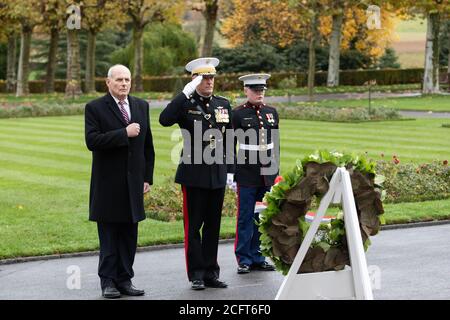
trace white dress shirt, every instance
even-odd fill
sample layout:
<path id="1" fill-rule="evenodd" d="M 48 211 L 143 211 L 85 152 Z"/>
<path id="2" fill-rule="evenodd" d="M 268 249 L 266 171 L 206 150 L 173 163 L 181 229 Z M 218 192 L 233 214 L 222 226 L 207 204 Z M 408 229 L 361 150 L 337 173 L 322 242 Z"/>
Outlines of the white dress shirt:
<path id="1" fill-rule="evenodd" d="M 124 102 L 123 104 L 124 108 L 126 111 L 128 115 L 128 118 L 131 119 L 131 113 L 129 105 L 128 98 L 126 98 L 122 101 Z M 120 110 L 119 101 L 120 100 L 115 97 L 116 96 L 111 95 L 115 101 L 120 112 Z"/>

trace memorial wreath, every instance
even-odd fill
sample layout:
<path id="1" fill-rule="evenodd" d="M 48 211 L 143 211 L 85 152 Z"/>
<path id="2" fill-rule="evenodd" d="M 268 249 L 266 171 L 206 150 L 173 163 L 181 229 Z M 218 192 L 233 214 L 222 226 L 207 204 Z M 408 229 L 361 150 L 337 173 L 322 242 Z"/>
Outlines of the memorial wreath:
<path id="1" fill-rule="evenodd" d="M 266 208 L 260 215 L 259 229 L 261 233 L 261 250 L 264 255 L 271 258 L 279 271 L 286 275 L 291 266 L 309 227 L 309 223 L 305 220 L 305 216 L 308 212 L 315 198 L 319 201 L 328 191 L 331 178 L 338 167 L 345 167 L 350 175 L 364 248 L 366 251 L 370 243 L 369 237 L 378 233 L 380 225 L 384 223 L 382 200 L 384 193 L 382 189 L 383 177 L 376 175 L 375 169 L 376 163 L 361 155 L 322 151 L 318 151 L 296 163 L 294 170 L 282 176 L 281 181 L 272 187 L 271 191 L 265 195 Z M 346 265 L 350 265 L 350 261 L 345 232 L 343 215 L 340 211 L 329 223 L 322 223 L 312 243 L 298 272 L 300 273 L 342 270 Z"/>

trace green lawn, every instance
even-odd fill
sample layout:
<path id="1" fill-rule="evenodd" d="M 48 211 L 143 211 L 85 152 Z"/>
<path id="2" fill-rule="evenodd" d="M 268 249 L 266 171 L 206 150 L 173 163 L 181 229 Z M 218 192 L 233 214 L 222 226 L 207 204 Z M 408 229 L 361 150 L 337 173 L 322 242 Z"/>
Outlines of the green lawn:
<path id="1" fill-rule="evenodd" d="M 423 44 L 423 52 L 397 52 L 398 60 L 398 61 L 401 65 L 401 68 L 423 68 L 424 61 L 425 57 L 425 48 Z"/>
<path id="2" fill-rule="evenodd" d="M 87 207 L 91 156 L 84 144 L 84 125 L 82 116 L 5 119 L 0 120 L 0 258 L 96 249 L 97 244 L 95 225 L 87 221 Z M 388 157 L 395 153 L 402 161 L 427 162 L 436 159 L 448 159 L 450 144 L 447 128 L 441 128 L 442 120 L 424 119 L 415 121 L 385 122 L 352 124 L 283 120 L 281 124 L 282 134 L 282 171 L 290 170 L 297 159 L 319 148 L 325 148 L 346 151 L 368 152 L 369 156 L 379 159 L 382 152 Z M 155 172 L 155 184 L 161 183 L 167 176 L 173 176 L 176 165 L 170 161 L 170 153 L 176 142 L 169 139 L 174 129 L 161 127 L 157 121 L 159 110 L 152 110 L 152 125 L 157 157 Z M 450 216 L 450 200 L 446 201 L 398 205 L 389 205 L 389 215 L 397 219 L 416 219 L 418 214 L 439 218 Z M 147 244 L 180 241 L 183 235 L 181 223 L 166 223 L 148 220 L 141 224 L 140 244 Z M 236 228 L 233 219 L 227 217 L 223 222 L 222 235 L 232 235 Z"/>
<path id="3" fill-rule="evenodd" d="M 402 110 L 418 110 L 423 111 L 446 112 L 450 112 L 450 95 L 425 95 L 427 96 L 416 97 L 372 99 L 371 107 L 384 107 Z M 321 106 L 344 107 L 368 107 L 368 94 L 363 99 L 341 100 L 324 100 L 314 104 Z"/>

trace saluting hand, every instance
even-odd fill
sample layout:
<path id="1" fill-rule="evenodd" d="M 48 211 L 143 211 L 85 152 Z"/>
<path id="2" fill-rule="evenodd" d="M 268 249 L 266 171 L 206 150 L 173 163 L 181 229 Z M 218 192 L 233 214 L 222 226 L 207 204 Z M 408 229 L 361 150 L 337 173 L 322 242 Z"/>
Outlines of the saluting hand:
<path id="1" fill-rule="evenodd" d="M 189 100 L 190 95 L 195 91 L 197 87 L 201 82 L 204 76 L 200 75 L 196 77 L 193 80 L 187 84 L 186 85 L 182 91 Z"/>
<path id="2" fill-rule="evenodd" d="M 132 138 L 138 136 L 140 132 L 140 125 L 137 123 L 130 123 L 126 128 L 127 133 L 128 137 Z"/>

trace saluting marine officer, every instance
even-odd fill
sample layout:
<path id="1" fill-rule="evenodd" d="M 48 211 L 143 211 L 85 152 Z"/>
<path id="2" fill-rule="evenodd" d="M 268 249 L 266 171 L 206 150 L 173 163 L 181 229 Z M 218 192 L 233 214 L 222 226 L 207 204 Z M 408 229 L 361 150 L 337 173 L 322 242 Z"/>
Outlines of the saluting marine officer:
<path id="1" fill-rule="evenodd" d="M 226 129 L 232 132 L 231 113 L 231 107 L 229 101 L 222 97 L 213 95 L 215 68 L 219 63 L 218 58 L 200 58 L 189 62 L 185 69 L 191 73 L 192 81 L 185 86 L 182 92 L 175 97 L 160 114 L 160 124 L 164 126 L 170 126 L 177 123 L 181 129 L 184 141 L 180 162 L 176 173 L 175 182 L 181 184 L 183 195 L 183 205 L 186 265 L 188 277 L 192 284 L 192 289 L 200 290 L 206 287 L 226 288 L 227 284 L 219 280 L 219 267 L 217 260 L 218 244 L 222 209 L 227 178 L 227 174 L 234 171 L 233 154 L 229 160 L 229 155 L 226 149 Z M 233 139 L 231 138 L 230 149 L 233 153 Z"/>
<path id="2" fill-rule="evenodd" d="M 259 214 L 255 212 L 255 205 L 257 201 L 262 201 L 264 194 L 270 190 L 279 171 L 279 138 L 278 131 L 279 119 L 276 109 L 264 104 L 264 95 L 267 88 L 266 80 L 271 76 L 267 74 L 250 74 L 239 78 L 244 84 L 244 91 L 247 97 L 247 102 L 234 109 L 232 118 L 236 139 L 239 144 L 236 169 L 234 179 L 237 185 L 238 206 L 237 219 L 237 229 L 235 241 L 235 253 L 238 264 L 237 274 L 245 274 L 253 270 L 274 271 L 274 266 L 266 262 L 260 251 L 260 234 L 256 224 L 259 220 Z"/>

